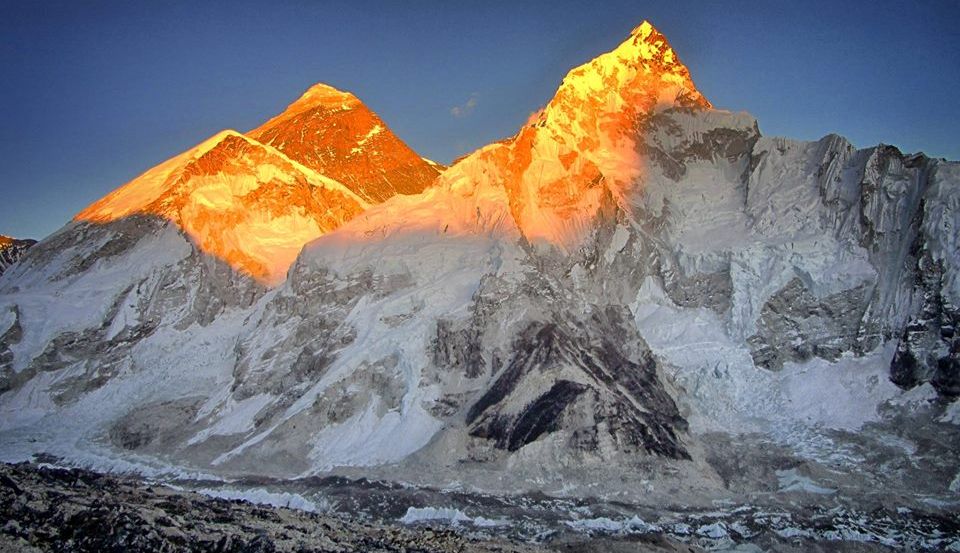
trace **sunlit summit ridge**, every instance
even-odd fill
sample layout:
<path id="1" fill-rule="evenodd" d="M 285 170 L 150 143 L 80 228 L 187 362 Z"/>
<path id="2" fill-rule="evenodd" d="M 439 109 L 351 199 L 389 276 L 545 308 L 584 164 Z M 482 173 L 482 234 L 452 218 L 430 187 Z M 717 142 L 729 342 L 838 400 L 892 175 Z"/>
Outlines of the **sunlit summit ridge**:
<path id="1" fill-rule="evenodd" d="M 304 244 L 345 224 L 372 205 L 400 195 L 413 195 L 402 203 L 428 201 L 437 208 L 416 211 L 430 213 L 420 223 L 449 225 L 452 215 L 468 218 L 454 227 L 474 226 L 477 214 L 490 209 L 509 212 L 512 224 L 528 241 L 570 249 L 603 206 L 617 201 L 643 174 L 635 137 L 653 110 L 676 104 L 704 110 L 711 106 L 696 89 L 688 73 L 663 36 L 645 21 L 618 48 L 568 72 L 553 99 L 510 140 L 490 145 L 461 160 L 434 184 L 442 168 L 424 159 L 391 133 L 386 124 L 354 95 L 325 84 L 316 84 L 278 115 L 245 135 L 228 130 L 161 164 L 80 212 L 76 219 L 101 223 L 137 214 L 163 217 L 177 224 L 202 249 L 266 284 L 278 284 Z M 417 195 L 432 186 L 461 195 L 484 186 L 495 186 L 496 191 L 477 191 L 475 199 L 501 197 L 500 206 L 476 205 L 469 209 L 439 209 L 436 198 L 417 200 Z M 405 217 L 401 210 L 380 210 L 359 225 L 402 223 L 380 219 Z"/>

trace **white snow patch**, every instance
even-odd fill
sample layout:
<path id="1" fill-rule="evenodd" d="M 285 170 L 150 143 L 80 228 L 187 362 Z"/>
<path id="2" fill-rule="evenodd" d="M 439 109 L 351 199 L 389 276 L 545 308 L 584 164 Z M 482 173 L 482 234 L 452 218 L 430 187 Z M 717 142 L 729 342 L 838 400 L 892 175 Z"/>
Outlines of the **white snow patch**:
<path id="1" fill-rule="evenodd" d="M 4 335 L 13 325 L 16 321 L 16 312 L 11 308 L 7 308 L 0 310 L 0 336 Z"/>
<path id="2" fill-rule="evenodd" d="M 300 510 L 310 512 L 324 512 L 330 509 L 325 505 L 318 506 L 316 502 L 307 499 L 300 494 L 285 492 L 271 492 L 265 489 L 259 488 L 243 490 L 229 489 L 217 489 L 204 488 L 195 491 L 201 494 L 217 498 L 229 500 L 243 500 L 252 503 Z"/>
<path id="3" fill-rule="evenodd" d="M 815 481 L 798 473 L 796 469 L 776 471 L 779 484 L 779 492 L 802 492 L 826 495 L 833 494 L 836 490 L 817 485 Z"/>
<path id="4" fill-rule="evenodd" d="M 895 349 L 895 343 L 889 342 L 883 347 L 862 357 L 844 356 L 834 362 L 816 358 L 800 363 L 785 363 L 783 370 L 778 374 L 779 383 L 792 418 L 813 425 L 821 425 L 828 428 L 854 430 L 859 428 L 865 423 L 879 419 L 878 407 L 886 401 L 898 396 L 901 392 L 889 379 L 889 364 Z"/>
<path id="5" fill-rule="evenodd" d="M 383 127 L 377 123 L 358 141 L 356 146 L 351 149 L 351 153 L 358 153 L 362 151 L 363 147 L 370 139 L 379 134 L 383 131 Z"/>
<path id="6" fill-rule="evenodd" d="M 491 519 L 480 516 L 476 517 L 471 517 L 459 509 L 451 508 L 442 508 L 429 507 L 419 508 L 410 506 L 404 516 L 399 519 L 401 523 L 409 525 L 421 522 L 442 522 L 453 525 L 466 524 L 471 524 L 478 527 L 497 527 L 510 525 L 510 520 L 503 518 L 495 519 Z"/>
<path id="7" fill-rule="evenodd" d="M 630 234 L 629 229 L 623 225 L 617 225 L 616 229 L 612 237 L 608 248 L 604 254 L 604 258 L 608 264 L 612 263 L 617 256 L 624 248 L 629 240 Z"/>
<path id="8" fill-rule="evenodd" d="M 812 538 L 816 536 L 809 530 L 795 527 L 785 527 L 787 528 L 775 529 L 775 533 L 784 538 Z"/>
<path id="9" fill-rule="evenodd" d="M 897 397 L 891 399 L 890 404 L 905 407 L 913 411 L 916 411 L 927 407 L 938 398 L 938 394 L 935 388 L 928 382 L 904 392 Z"/>
<path id="10" fill-rule="evenodd" d="M 338 466 L 364 466 L 399 460 L 424 446 L 442 426 L 442 423 L 425 411 L 419 403 L 413 404 L 404 412 L 390 411 L 381 416 L 377 412 L 377 406 L 375 402 L 368 405 L 366 410 L 340 424 L 330 425 L 318 430 L 311 441 L 313 448 L 309 454 L 315 468 L 328 469 Z M 408 394 L 405 399 L 409 401 L 414 397 Z"/>
<path id="11" fill-rule="evenodd" d="M 728 537 L 728 533 L 726 526 L 723 522 L 716 522 L 711 524 L 698 527 L 696 531 L 697 534 L 711 539 L 720 539 Z"/>
<path id="12" fill-rule="evenodd" d="M 247 398 L 237 402 L 231 401 L 223 409 L 220 414 L 220 419 L 214 424 L 200 431 L 187 442 L 189 446 L 203 441 L 211 436 L 240 434 L 253 430 L 256 415 L 276 398 L 272 394 L 263 393 Z"/>
<path id="13" fill-rule="evenodd" d="M 563 521 L 566 525 L 577 531 L 583 532 L 635 533 L 643 533 L 660 530 L 654 525 L 647 523 L 637 516 L 634 516 L 628 519 L 616 520 L 605 517 L 601 517 Z"/>
<path id="14" fill-rule="evenodd" d="M 960 425 L 960 400 L 955 400 L 947 407 L 943 415 L 938 420 L 941 422 L 950 423 Z"/>

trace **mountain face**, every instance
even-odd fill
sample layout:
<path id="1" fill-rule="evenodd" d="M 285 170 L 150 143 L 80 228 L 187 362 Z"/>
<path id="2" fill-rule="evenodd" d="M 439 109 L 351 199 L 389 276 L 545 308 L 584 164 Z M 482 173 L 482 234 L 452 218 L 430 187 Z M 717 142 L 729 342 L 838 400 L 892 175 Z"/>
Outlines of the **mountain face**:
<path id="1" fill-rule="evenodd" d="M 561 493 L 691 497 L 730 488 L 729 473 L 711 452 L 716 436 L 757 435 L 835 472 L 864 470 L 854 456 L 833 456 L 831 436 L 906 415 L 902 407 L 928 397 L 933 425 L 957 421 L 958 359 L 960 165 L 882 146 L 859 149 L 834 134 L 812 143 L 764 137 L 752 116 L 713 109 L 662 35 L 645 22 L 619 47 L 568 73 L 554 98 L 512 138 L 480 149 L 447 169 L 429 186 L 400 184 L 391 171 L 368 173 L 388 146 L 366 147 L 383 133 L 352 96 L 316 86 L 283 114 L 246 136 L 228 131 L 159 166 L 83 211 L 74 222 L 30 250 L 0 281 L 0 435 L 5 458 L 23 458 L 40 451 L 107 467 L 289 477 L 332 472 L 401 478 L 405 481 L 513 492 L 520 485 Z M 328 164 L 342 156 L 353 177 L 335 174 Z M 316 235 L 285 271 L 297 242 Z M 313 126 L 323 119 L 338 122 L 325 131 Z"/>
<path id="2" fill-rule="evenodd" d="M 226 262 L 238 270 L 268 284 L 282 281 L 304 243 L 336 228 L 365 209 L 367 204 L 339 183 L 305 168 L 271 148 L 232 131 L 224 131 L 185 153 L 165 162 L 83 210 L 76 217 L 77 221 L 102 224 L 134 215 L 149 215 L 163 218 L 175 224 L 202 250 Z"/>
<path id="3" fill-rule="evenodd" d="M 353 95 L 322 84 L 316 84 L 282 113 L 248 133 L 250 137 L 274 147 L 292 159 L 315 171 L 341 182 L 367 202 L 379 203 L 397 194 L 416 194 L 422 192 L 439 174 L 439 166 L 420 157 L 389 130 L 384 122 Z"/>
<path id="4" fill-rule="evenodd" d="M 638 153 L 637 137 L 642 134 L 654 109 L 670 106 L 698 109 L 710 108 L 710 104 L 696 89 L 685 66 L 681 64 L 664 37 L 646 22 L 634 30 L 629 39 L 613 50 L 569 72 L 554 98 L 511 139 L 489 146 L 462 160 L 444 178 L 444 185 L 464 191 L 485 186 L 502 187 L 507 196 L 510 214 L 527 241 L 536 244 L 549 244 L 569 253 L 592 230 L 595 217 L 605 204 L 624 202 L 635 184 L 642 181 L 644 169 Z"/>
<path id="5" fill-rule="evenodd" d="M 0 235 L 0 275 L 11 265 L 20 259 L 24 253 L 28 248 L 37 242 L 31 239 L 17 239 L 2 235 Z"/>
<path id="6" fill-rule="evenodd" d="M 285 111 L 246 136 L 231 130 L 222 131 L 193 148 L 153 168 L 80 212 L 75 221 L 101 224 L 136 215 L 156 216 L 172 222 L 200 249 L 269 287 L 282 281 L 303 245 L 343 224 L 366 209 L 369 201 L 380 202 L 397 193 L 409 194 L 422 191 L 438 175 L 438 168 L 426 162 L 395 137 L 377 116 L 352 95 L 318 83 Z"/>

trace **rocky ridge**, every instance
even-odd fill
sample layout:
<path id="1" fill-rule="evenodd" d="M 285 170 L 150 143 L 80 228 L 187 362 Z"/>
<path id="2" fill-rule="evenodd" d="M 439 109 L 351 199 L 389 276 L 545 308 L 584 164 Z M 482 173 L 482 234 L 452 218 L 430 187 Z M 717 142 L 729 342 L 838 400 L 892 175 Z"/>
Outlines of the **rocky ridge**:
<path id="1" fill-rule="evenodd" d="M 18 239 L 0 235 L 0 275 L 11 265 L 20 259 L 28 248 L 37 243 L 36 240 L 28 239 Z"/>

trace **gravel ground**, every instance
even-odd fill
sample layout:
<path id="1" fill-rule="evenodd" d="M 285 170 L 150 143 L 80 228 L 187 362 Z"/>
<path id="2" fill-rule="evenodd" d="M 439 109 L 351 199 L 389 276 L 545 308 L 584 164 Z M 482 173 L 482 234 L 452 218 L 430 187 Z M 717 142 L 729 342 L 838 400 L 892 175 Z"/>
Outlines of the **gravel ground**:
<path id="1" fill-rule="evenodd" d="M 177 552 L 184 551 L 265 553 L 270 552 L 488 552 L 519 553 L 549 551 L 583 552 L 592 551 L 677 552 L 703 551 L 663 535 L 643 535 L 614 540 L 606 538 L 569 538 L 547 545 L 475 539 L 444 528 L 406 527 L 351 521 L 341 517 L 259 505 L 237 500 L 223 500 L 126 477 L 108 476 L 80 469 L 61 469 L 32 464 L 0 465 L 0 551 L 27 552 L 43 551 L 72 552 Z"/>

